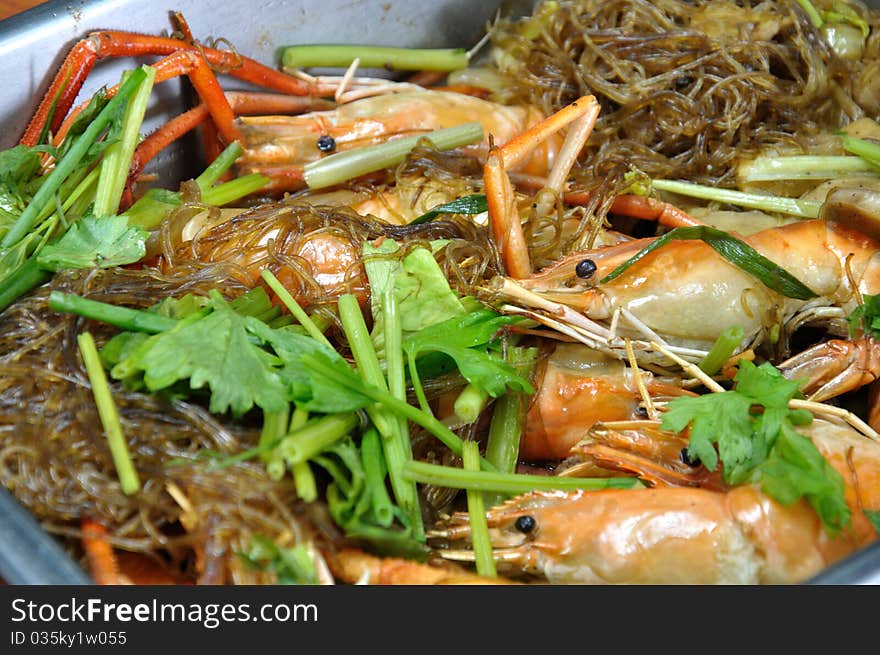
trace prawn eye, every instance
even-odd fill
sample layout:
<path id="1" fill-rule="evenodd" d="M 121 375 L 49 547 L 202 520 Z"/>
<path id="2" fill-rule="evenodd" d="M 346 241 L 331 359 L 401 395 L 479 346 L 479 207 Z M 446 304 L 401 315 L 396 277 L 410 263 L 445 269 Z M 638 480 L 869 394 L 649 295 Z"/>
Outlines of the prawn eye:
<path id="1" fill-rule="evenodd" d="M 325 153 L 329 152 L 333 152 L 336 148 L 336 144 L 335 140 L 332 136 L 324 134 L 320 136 L 317 141 L 317 146 L 320 151 Z"/>
<path id="2" fill-rule="evenodd" d="M 594 274 L 597 269 L 596 263 L 591 259 L 584 259 L 577 264 L 575 270 L 577 277 L 584 279 L 590 278 Z"/>
<path id="3" fill-rule="evenodd" d="M 513 526 L 519 531 L 526 534 L 534 530 L 537 524 L 535 519 L 532 516 L 524 515 L 517 518 Z"/>
<path id="4" fill-rule="evenodd" d="M 686 447 L 681 449 L 680 454 L 680 458 L 682 462 L 689 466 L 696 467 L 701 465 L 701 460 L 697 457 L 691 457 L 688 452 L 688 448 Z"/>

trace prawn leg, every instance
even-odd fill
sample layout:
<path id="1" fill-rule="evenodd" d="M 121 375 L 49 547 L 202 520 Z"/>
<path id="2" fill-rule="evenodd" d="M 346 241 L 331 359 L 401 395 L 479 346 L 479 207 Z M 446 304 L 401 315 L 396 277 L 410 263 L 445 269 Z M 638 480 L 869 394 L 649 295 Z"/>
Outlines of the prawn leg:
<path id="1" fill-rule="evenodd" d="M 567 164 L 554 167 L 550 174 L 551 184 L 558 186 L 560 191 L 570 168 L 591 133 L 599 114 L 599 105 L 594 96 L 585 96 L 567 106 L 528 129 L 518 136 L 490 152 L 484 167 L 484 183 L 490 220 L 495 238 L 509 274 L 517 279 L 527 276 L 532 272 L 526 240 L 515 204 L 512 185 L 507 172 L 516 167 L 539 146 L 561 129 L 577 121 L 577 125 L 563 145 L 560 154 Z"/>
<path id="2" fill-rule="evenodd" d="M 347 548 L 327 557 L 328 564 L 333 575 L 341 582 L 352 584 L 396 585 L 489 584 L 510 584 L 510 581 L 477 575 L 467 570 L 448 563 L 439 565 L 433 565 L 400 558 L 388 557 L 378 557 L 353 548 Z"/>
<path id="3" fill-rule="evenodd" d="M 821 402 L 859 388 L 875 381 L 880 375 L 880 344 L 868 335 L 854 340 L 833 339 L 813 346 L 781 363 L 778 368 L 786 378 L 793 380 L 804 380 L 803 391 L 812 401 Z"/>
<path id="4" fill-rule="evenodd" d="M 246 82 L 292 95 L 314 95 L 318 90 L 310 83 L 273 69 L 236 53 L 198 45 L 179 38 L 147 35 L 138 33 L 108 30 L 95 32 L 75 44 L 65 59 L 24 133 L 20 143 L 29 146 L 36 145 L 47 124 L 52 133 L 58 132 L 84 83 L 97 61 L 107 57 L 135 57 L 151 55 L 166 57 L 185 51 L 212 68 Z M 168 76 L 173 76 L 181 61 L 172 61 L 159 66 L 166 68 Z M 191 66 L 195 65 L 190 57 L 180 57 Z M 157 79 L 166 79 L 157 75 Z"/>

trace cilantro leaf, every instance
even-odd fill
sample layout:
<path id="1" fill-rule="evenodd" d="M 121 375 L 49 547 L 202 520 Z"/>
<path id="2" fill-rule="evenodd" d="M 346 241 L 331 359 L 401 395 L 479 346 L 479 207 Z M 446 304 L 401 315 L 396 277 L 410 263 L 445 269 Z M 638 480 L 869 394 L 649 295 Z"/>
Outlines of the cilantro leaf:
<path id="1" fill-rule="evenodd" d="M 287 385 L 274 368 L 278 360 L 253 341 L 248 318 L 237 315 L 216 291 L 211 291 L 209 306 L 214 310 L 206 316 L 196 315 L 180 321 L 173 329 L 152 336 L 145 340 L 124 360 L 112 368 L 111 375 L 120 380 L 142 372 L 144 384 L 149 391 L 165 389 L 179 381 L 189 379 L 191 389 L 198 389 L 208 386 L 211 391 L 209 411 L 219 414 L 231 410 L 234 415 L 242 415 L 256 404 L 265 411 L 281 411 L 288 403 Z"/>
<path id="2" fill-rule="evenodd" d="M 800 394 L 800 382 L 786 380 L 769 362 L 758 366 L 744 359 L 735 378 L 735 390 L 693 397 L 684 397 L 671 400 L 661 422 L 661 428 L 679 432 L 690 426 L 688 453 L 691 458 L 699 458 L 708 469 L 715 470 L 720 460 L 723 467 L 723 478 L 729 484 L 760 482 L 763 491 L 786 506 L 803 497 L 819 515 L 827 531 L 832 535 L 850 522 L 851 512 L 845 501 L 843 478 L 825 459 L 810 439 L 798 433 L 794 427 L 812 421 L 810 413 L 790 410 L 787 403 Z"/>
<path id="3" fill-rule="evenodd" d="M 129 225 L 127 219 L 121 215 L 101 218 L 87 216 L 74 223 L 58 240 L 45 246 L 39 254 L 37 261 L 42 268 L 52 271 L 58 271 L 69 268 L 112 267 L 136 262 L 145 255 L 148 232 L 139 227 Z"/>
<path id="4" fill-rule="evenodd" d="M 876 295 L 863 295 L 863 302 L 847 318 L 849 325 L 850 336 L 855 337 L 861 330 L 867 335 L 876 338 L 880 338 L 880 294 Z"/>
<path id="5" fill-rule="evenodd" d="M 22 193 L 22 187 L 34 177 L 39 171 L 41 164 L 40 149 L 19 145 L 0 152 L 0 185 L 6 189 L 18 193 Z"/>
<path id="6" fill-rule="evenodd" d="M 774 448 L 761 468 L 761 484 L 764 491 L 784 505 L 789 505 L 804 497 L 817 513 L 831 534 L 835 534 L 850 522 L 851 512 L 844 499 L 844 480 L 840 473 L 826 460 L 811 441 L 787 426 L 783 426 Z"/>
<path id="7" fill-rule="evenodd" d="M 663 429 L 679 432 L 691 425 L 688 453 L 691 459 L 699 459 L 710 471 L 718 467 L 719 454 L 715 449 L 714 443 L 718 442 L 722 460 L 726 465 L 734 466 L 750 460 L 752 453 L 751 439 L 752 421 L 749 411 L 752 403 L 750 399 L 742 396 L 733 391 L 728 391 L 694 397 L 683 397 L 674 399 L 668 403 L 668 411 L 662 415 L 661 425 Z"/>
<path id="8" fill-rule="evenodd" d="M 327 413 L 347 412 L 356 410 L 372 404 L 372 400 L 309 370 L 302 362 L 302 357 L 309 354 L 322 355 L 328 364 L 344 368 L 346 373 L 350 372 L 350 367 L 337 352 L 309 336 L 287 329 L 273 329 L 256 319 L 249 319 L 248 326 L 250 331 L 272 347 L 282 364 L 277 373 L 287 386 L 291 399 L 295 401 L 298 407 L 314 412 Z"/>
<path id="9" fill-rule="evenodd" d="M 252 536 L 249 548 L 237 554 L 252 567 L 259 570 L 268 571 L 276 575 L 278 584 L 287 585 L 314 585 L 319 584 L 317 569 L 307 547 L 301 543 L 291 547 L 281 547 L 263 535 L 256 534 Z"/>
<path id="10" fill-rule="evenodd" d="M 429 326 L 405 338 L 403 345 L 404 350 L 413 360 L 424 353 L 441 353 L 451 358 L 459 369 L 463 377 L 496 398 L 507 388 L 528 393 L 534 393 L 531 384 L 518 374 L 517 370 L 487 350 L 503 326 L 516 322 L 519 318 L 500 315 L 491 310 L 483 309 Z"/>

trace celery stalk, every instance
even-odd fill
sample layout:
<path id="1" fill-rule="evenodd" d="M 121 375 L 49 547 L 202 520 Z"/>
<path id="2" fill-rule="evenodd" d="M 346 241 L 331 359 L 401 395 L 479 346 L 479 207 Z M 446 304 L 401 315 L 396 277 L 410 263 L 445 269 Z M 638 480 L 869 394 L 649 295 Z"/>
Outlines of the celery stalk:
<path id="1" fill-rule="evenodd" d="M 87 372 L 99 414 L 121 485 L 122 490 L 127 496 L 137 493 L 141 487 L 138 475 L 130 456 L 119 417 L 103 367 L 92 335 L 88 331 L 77 336 L 78 344 Z"/>
<path id="2" fill-rule="evenodd" d="M 475 556 L 475 561 L 477 573 L 484 576 L 493 577 L 497 576 L 485 511 L 484 492 L 470 489 L 466 492 L 471 534 L 471 540 Z M 463 469 L 470 472 L 479 472 L 479 449 L 476 442 L 468 441 L 463 444 Z"/>
<path id="3" fill-rule="evenodd" d="M 140 131 L 155 78 L 156 70 L 150 66 L 143 66 L 144 78 L 132 95 L 126 105 L 122 130 L 119 140 L 108 147 L 101 160 L 100 175 L 94 203 L 94 212 L 96 216 L 108 216 L 117 214 L 120 201 L 126 185 L 134 152 L 140 140 Z M 131 73 L 126 73 L 123 80 L 131 76 Z"/>
<path id="4" fill-rule="evenodd" d="M 339 67 L 348 68 L 357 58 L 361 67 L 372 68 L 385 68 L 393 70 L 425 70 L 447 72 L 467 67 L 469 61 L 468 52 L 460 48 L 434 49 L 418 49 L 360 45 L 315 44 L 286 47 L 282 53 L 282 63 L 285 68 Z"/>
<path id="5" fill-rule="evenodd" d="M 398 165 L 422 139 L 428 139 L 437 150 L 446 150 L 480 141 L 483 137 L 483 129 L 479 123 L 473 122 L 449 128 L 439 129 L 425 134 L 399 138 L 375 145 L 340 152 L 304 165 L 304 177 L 308 186 L 314 190 L 335 185 L 371 172 Z"/>

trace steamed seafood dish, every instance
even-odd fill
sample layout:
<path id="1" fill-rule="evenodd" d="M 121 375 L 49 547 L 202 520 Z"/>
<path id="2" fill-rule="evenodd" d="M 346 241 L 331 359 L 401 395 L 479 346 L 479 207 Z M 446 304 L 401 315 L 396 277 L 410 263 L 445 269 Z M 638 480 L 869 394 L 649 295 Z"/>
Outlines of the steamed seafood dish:
<path id="1" fill-rule="evenodd" d="M 69 51 L 18 145 L 0 154 L 0 482 L 98 582 L 162 584 L 801 584 L 877 540 L 880 520 L 880 195 L 880 11 L 854 1 L 544 0 L 527 16 L 497 16 L 469 51 L 283 44 L 280 62 L 258 62 L 235 48 L 235 34 L 210 41 L 176 13 L 167 36 L 104 31 L 87 35 Z M 187 75 L 197 97 L 192 107 L 149 134 L 142 125 L 155 86 Z M 172 187 L 158 185 L 150 162 L 183 137 L 204 155 L 204 167 Z M 79 91 L 98 61 L 132 54 L 143 63 L 91 98 Z"/>

